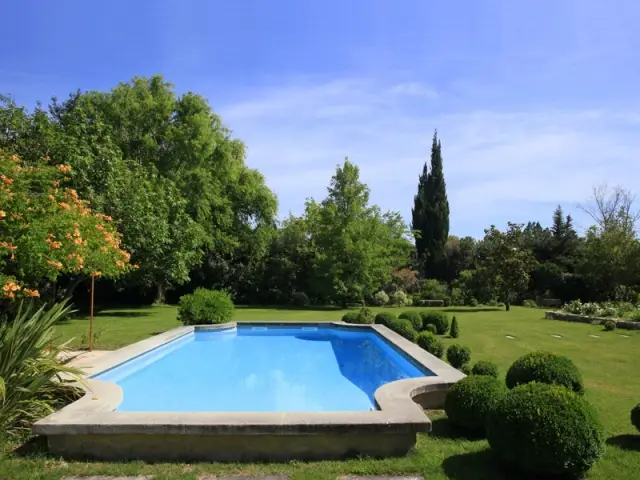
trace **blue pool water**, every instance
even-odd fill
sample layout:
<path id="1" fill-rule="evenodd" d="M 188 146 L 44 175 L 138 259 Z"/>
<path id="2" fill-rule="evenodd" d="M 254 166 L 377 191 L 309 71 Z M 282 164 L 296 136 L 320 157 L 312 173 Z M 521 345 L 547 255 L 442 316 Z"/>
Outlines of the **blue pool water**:
<path id="1" fill-rule="evenodd" d="M 376 389 L 386 383 L 400 379 L 434 375 L 429 371 L 420 369 L 373 331 L 364 332 L 326 326 L 314 327 L 254 327 L 247 325 L 223 331 L 197 332 L 187 335 L 99 375 L 93 378 L 118 383 L 123 389 L 123 401 L 116 411 L 170 411 L 174 412 L 199 411 L 355 411 L 370 410 L 374 405 L 373 396 Z"/>

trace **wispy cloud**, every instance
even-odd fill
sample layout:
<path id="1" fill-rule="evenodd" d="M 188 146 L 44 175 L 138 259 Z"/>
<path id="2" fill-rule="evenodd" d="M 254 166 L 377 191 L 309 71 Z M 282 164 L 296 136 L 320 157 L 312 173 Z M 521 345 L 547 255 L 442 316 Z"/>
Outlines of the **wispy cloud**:
<path id="1" fill-rule="evenodd" d="M 488 224 L 535 219 L 537 205 L 546 208 L 557 203 L 570 207 L 586 198 L 593 184 L 605 181 L 633 186 L 640 184 L 639 140 L 636 134 L 640 116 L 638 112 L 600 109 L 501 109 L 447 108 L 448 98 L 435 92 L 431 86 L 417 81 L 385 84 L 368 79 L 343 79 L 327 82 L 294 84 L 252 93 L 245 102 L 225 106 L 220 110 L 224 120 L 249 147 L 248 162 L 265 173 L 268 182 L 280 198 L 281 212 L 301 213 L 306 196 L 322 198 L 335 166 L 347 156 L 360 166 L 362 179 L 372 188 L 372 200 L 384 208 L 398 210 L 408 219 L 419 172 L 428 157 L 433 130 L 437 128 L 443 144 L 444 164 L 452 213 L 452 233 L 479 235 Z"/>

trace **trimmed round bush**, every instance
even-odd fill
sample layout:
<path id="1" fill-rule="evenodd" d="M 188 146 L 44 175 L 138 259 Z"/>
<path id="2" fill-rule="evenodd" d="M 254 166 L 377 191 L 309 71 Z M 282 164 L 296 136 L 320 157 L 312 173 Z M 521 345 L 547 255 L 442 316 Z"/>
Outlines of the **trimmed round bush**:
<path id="1" fill-rule="evenodd" d="M 519 386 L 499 398 L 487 417 L 486 426 L 486 433 L 489 444 L 495 455 L 505 463 L 536 474 L 582 476 L 604 453 L 604 436 L 603 429 L 592 406 L 581 396 L 564 387 L 534 382 Z"/>
<path id="2" fill-rule="evenodd" d="M 437 311 L 433 312 L 425 311 L 421 313 L 423 326 L 430 324 L 435 326 L 438 334 L 442 335 L 446 334 L 449 328 L 449 321 L 448 317 L 446 313 Z"/>
<path id="3" fill-rule="evenodd" d="M 445 411 L 452 424 L 470 431 L 482 432 L 484 428 L 489 411 L 494 407 L 498 399 L 508 391 L 503 383 L 490 376 L 468 376 L 457 382 L 448 390 L 445 402 Z"/>
<path id="4" fill-rule="evenodd" d="M 421 316 L 418 312 L 412 311 L 405 311 L 400 314 L 398 318 L 409 320 L 413 326 L 416 331 L 422 331 L 423 327 L 423 321 Z"/>
<path id="5" fill-rule="evenodd" d="M 472 307 L 477 307 L 478 305 L 478 300 L 476 298 L 472 297 L 468 300 L 468 305 Z"/>
<path id="6" fill-rule="evenodd" d="M 616 328 L 616 322 L 612 320 L 608 320 L 604 322 L 604 330 L 607 331 L 614 331 Z"/>
<path id="7" fill-rule="evenodd" d="M 578 369 L 569 358 L 548 352 L 533 352 L 521 357 L 512 364 L 507 373 L 506 378 L 506 384 L 509 388 L 513 388 L 519 385 L 534 382 L 560 385 L 580 394 L 584 394 L 584 386 L 582 377 Z"/>
<path id="8" fill-rule="evenodd" d="M 387 312 L 381 312 L 376 315 L 374 319 L 374 323 L 383 325 L 388 326 L 388 324 L 396 320 L 397 320 L 397 318 L 394 314 Z"/>
<path id="9" fill-rule="evenodd" d="M 415 342 L 418 335 L 412 324 L 409 320 L 399 318 L 389 323 L 387 326 L 389 328 L 410 341 Z"/>
<path id="10" fill-rule="evenodd" d="M 348 312 L 342 316 L 342 321 L 346 323 L 357 324 L 366 324 L 371 323 L 372 319 L 368 317 L 360 311 L 356 312 L 357 311 Z"/>
<path id="11" fill-rule="evenodd" d="M 230 322 L 233 316 L 234 310 L 234 305 L 229 294 L 223 291 L 205 289 L 203 288 L 197 288 L 192 294 L 184 295 L 179 299 L 178 318 L 184 325 L 215 324 Z"/>
<path id="12" fill-rule="evenodd" d="M 434 334 L 434 335 L 437 334 L 437 330 L 435 326 L 436 325 L 429 324 L 425 326 L 424 331 Z"/>
<path id="13" fill-rule="evenodd" d="M 452 344 L 447 348 L 446 355 L 447 360 L 454 368 L 458 369 L 469 362 L 471 358 L 471 353 L 469 348 L 465 346 L 458 344 Z"/>
<path id="14" fill-rule="evenodd" d="M 309 303 L 309 299 L 306 293 L 302 292 L 294 292 L 291 297 L 291 303 L 296 306 L 301 306 L 299 307 L 307 306 Z"/>
<path id="15" fill-rule="evenodd" d="M 472 375 L 489 376 L 494 378 L 498 378 L 499 374 L 498 366 L 494 363 L 490 361 L 486 361 L 482 360 L 484 361 L 479 361 L 475 364 L 471 370 Z"/>
<path id="16" fill-rule="evenodd" d="M 417 339 L 417 343 L 420 347 L 438 358 L 442 358 L 444 351 L 444 345 L 442 341 L 433 334 L 429 332 L 423 332 L 418 335 Z"/>
<path id="17" fill-rule="evenodd" d="M 631 423 L 634 425 L 636 429 L 640 431 L 640 404 L 639 402 L 631 411 Z"/>
<path id="18" fill-rule="evenodd" d="M 463 364 L 458 370 L 466 375 L 471 375 L 471 369 L 469 365 L 470 364 Z"/>

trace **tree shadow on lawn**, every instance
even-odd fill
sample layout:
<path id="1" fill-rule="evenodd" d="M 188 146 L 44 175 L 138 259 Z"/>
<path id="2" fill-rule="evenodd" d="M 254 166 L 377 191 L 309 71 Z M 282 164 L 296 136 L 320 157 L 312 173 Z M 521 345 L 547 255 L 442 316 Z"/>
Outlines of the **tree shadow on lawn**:
<path id="1" fill-rule="evenodd" d="M 606 440 L 607 445 L 615 446 L 621 449 L 626 450 L 640 452 L 640 435 L 625 434 L 611 437 Z"/>
<path id="2" fill-rule="evenodd" d="M 265 309 L 268 310 L 282 310 L 305 311 L 335 311 L 344 310 L 344 308 L 337 306 L 307 306 L 281 305 L 237 305 L 234 307 L 238 309 L 249 310 Z"/>
<path id="3" fill-rule="evenodd" d="M 461 307 L 457 307 L 451 308 L 447 307 L 443 307 L 446 312 L 459 313 L 467 313 L 486 312 L 490 312 L 505 311 L 503 307 L 467 307 L 469 308 Z"/>
<path id="4" fill-rule="evenodd" d="M 516 469 L 513 469 L 502 466 L 494 456 L 489 448 L 474 452 L 456 455 L 447 458 L 442 462 L 442 467 L 447 478 L 454 480 L 511 480 L 515 479 L 522 480 L 541 480 L 549 477 L 542 477 L 529 474 Z"/>
<path id="5" fill-rule="evenodd" d="M 450 423 L 446 417 L 432 420 L 432 430 L 427 434 L 431 437 L 449 439 L 460 439 L 476 441 L 483 440 L 485 437 L 482 432 L 471 432 L 458 428 Z"/>

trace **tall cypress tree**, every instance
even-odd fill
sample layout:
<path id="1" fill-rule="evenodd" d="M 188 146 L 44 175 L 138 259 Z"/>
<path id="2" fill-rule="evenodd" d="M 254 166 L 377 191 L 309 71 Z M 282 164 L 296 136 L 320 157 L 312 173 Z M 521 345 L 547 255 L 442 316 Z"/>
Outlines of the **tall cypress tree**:
<path id="1" fill-rule="evenodd" d="M 446 185 L 443 172 L 443 164 L 441 152 L 441 143 L 437 137 L 437 130 L 434 134 L 432 145 L 430 169 L 425 162 L 422 173 L 419 178 L 418 191 L 414 199 L 414 207 L 412 211 L 412 229 L 418 233 L 416 240 L 416 249 L 420 260 L 424 262 L 426 276 L 434 277 L 438 276 L 434 268 L 436 264 L 440 259 L 449 233 L 449 206 L 446 193 Z"/>

